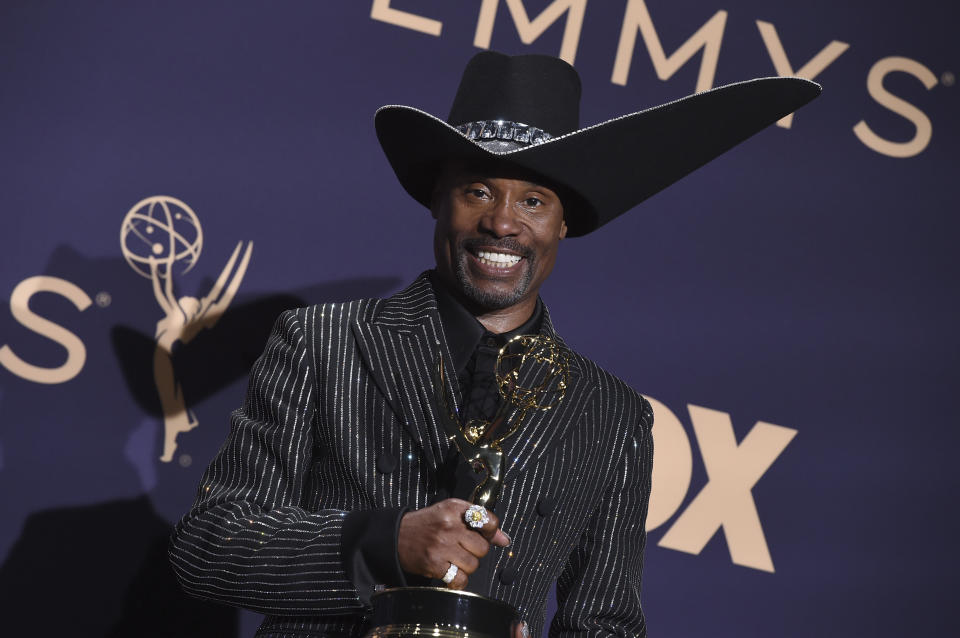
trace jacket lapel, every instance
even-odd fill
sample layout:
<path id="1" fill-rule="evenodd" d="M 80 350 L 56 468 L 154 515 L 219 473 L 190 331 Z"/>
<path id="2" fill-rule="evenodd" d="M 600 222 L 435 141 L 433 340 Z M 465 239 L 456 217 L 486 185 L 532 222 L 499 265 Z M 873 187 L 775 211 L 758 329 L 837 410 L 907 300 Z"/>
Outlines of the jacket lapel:
<path id="1" fill-rule="evenodd" d="M 450 444 L 434 411 L 432 373 L 436 365 L 438 353 L 442 353 L 446 370 L 452 370 L 452 361 L 440 321 L 432 288 L 427 278 L 422 275 L 411 286 L 380 304 L 372 316 L 353 324 L 353 329 L 358 346 L 368 370 L 389 404 L 412 438 L 420 445 L 425 460 L 433 470 L 443 462 Z M 451 380 L 456 376 L 448 374 L 446 391 L 453 409 L 458 410 L 460 402 L 459 389 Z"/>
<path id="2" fill-rule="evenodd" d="M 422 275 L 410 286 L 377 306 L 371 316 L 360 320 L 352 326 L 358 346 L 368 370 L 389 404 L 411 436 L 420 446 L 429 467 L 435 470 L 442 464 L 451 445 L 435 411 L 432 399 L 434 393 L 432 374 L 440 352 L 447 372 L 454 370 L 452 360 L 440 320 L 433 290 L 426 276 Z M 503 442 L 501 446 L 508 460 L 504 478 L 513 478 L 553 449 L 564 437 L 570 425 L 581 419 L 594 395 L 596 387 L 586 379 L 576 362 L 576 357 L 570 356 L 570 381 L 563 401 L 549 410 L 530 410 L 517 432 Z M 447 373 L 446 391 L 453 409 L 459 411 L 461 399 L 455 375 Z M 569 350 L 554 330 L 548 311 L 544 308 L 541 334 L 556 340 L 563 348 Z"/>

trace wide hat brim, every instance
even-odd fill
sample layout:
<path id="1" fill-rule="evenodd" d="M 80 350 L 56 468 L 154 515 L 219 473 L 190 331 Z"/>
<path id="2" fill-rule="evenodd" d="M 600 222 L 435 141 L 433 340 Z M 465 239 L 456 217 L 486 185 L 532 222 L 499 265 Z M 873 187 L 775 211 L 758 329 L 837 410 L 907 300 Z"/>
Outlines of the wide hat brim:
<path id="1" fill-rule="evenodd" d="M 489 151 L 439 118 L 409 106 L 392 105 L 381 107 L 374 118 L 378 139 L 400 183 L 413 198 L 429 208 L 438 171 L 449 161 L 496 165 L 541 177 L 548 185 L 556 185 L 572 191 L 574 201 L 564 201 L 569 236 L 579 236 L 593 231 L 821 94 L 821 85 L 801 78 L 760 78 L 723 86 L 577 130 L 541 143 L 505 152 Z"/>

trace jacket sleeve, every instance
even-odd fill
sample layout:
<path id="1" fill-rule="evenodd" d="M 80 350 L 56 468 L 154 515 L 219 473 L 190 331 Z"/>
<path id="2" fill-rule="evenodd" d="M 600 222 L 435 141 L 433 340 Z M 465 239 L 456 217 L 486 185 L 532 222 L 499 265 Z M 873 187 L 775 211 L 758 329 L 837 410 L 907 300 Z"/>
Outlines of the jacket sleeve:
<path id="1" fill-rule="evenodd" d="M 614 479 L 605 492 L 577 546 L 570 556 L 557 584 L 558 610 L 552 621 L 549 634 L 551 638 L 617 636 L 646 637 L 646 627 L 640 599 L 644 548 L 646 539 L 645 524 L 650 492 L 653 455 L 652 428 L 653 414 L 649 403 L 640 396 L 639 418 L 633 429 L 633 440 L 627 442 L 623 456 L 616 468 Z"/>
<path id="2" fill-rule="evenodd" d="M 194 595 L 271 614 L 306 615 L 357 613 L 366 603 L 373 583 L 404 584 L 396 557 L 396 534 L 403 511 L 390 509 L 356 512 L 328 509 L 309 511 L 301 507 L 313 463 L 313 421 L 317 416 L 317 385 L 302 326 L 295 312 L 287 311 L 278 318 L 263 354 L 254 365 L 243 406 L 231 415 L 230 434 L 203 476 L 194 505 L 176 527 L 170 546 L 171 563 L 184 589 Z"/>

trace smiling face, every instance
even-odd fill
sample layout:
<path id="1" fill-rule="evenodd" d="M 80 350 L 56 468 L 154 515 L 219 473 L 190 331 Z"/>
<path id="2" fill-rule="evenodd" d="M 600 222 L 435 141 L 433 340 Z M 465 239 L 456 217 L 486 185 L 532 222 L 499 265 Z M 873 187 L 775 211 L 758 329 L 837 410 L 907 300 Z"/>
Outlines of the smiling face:
<path id="1" fill-rule="evenodd" d="M 436 220 L 434 247 L 438 274 L 475 315 L 503 311 L 516 311 L 521 323 L 532 313 L 540 287 L 550 273 L 555 262 L 559 240 L 565 237 L 567 230 L 563 217 L 563 206 L 557 193 L 546 186 L 506 173 L 492 174 L 453 165 L 443 172 L 435 189 L 431 211 Z"/>

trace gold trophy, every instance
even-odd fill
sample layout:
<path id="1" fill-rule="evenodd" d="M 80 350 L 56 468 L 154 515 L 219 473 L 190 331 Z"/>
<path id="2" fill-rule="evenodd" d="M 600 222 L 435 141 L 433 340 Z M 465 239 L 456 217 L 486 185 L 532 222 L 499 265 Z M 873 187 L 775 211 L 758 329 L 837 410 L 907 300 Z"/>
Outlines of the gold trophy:
<path id="1" fill-rule="evenodd" d="M 503 400 L 494 418 L 488 422 L 475 419 L 461 425 L 451 410 L 446 396 L 443 363 L 439 358 L 434 377 L 435 391 L 434 402 L 447 435 L 456 445 L 459 451 L 477 472 L 485 472 L 485 478 L 474 490 L 471 502 L 492 510 L 501 492 L 504 457 L 500 444 L 518 430 L 529 410 L 549 410 L 563 400 L 569 381 L 569 367 L 565 351 L 550 337 L 535 335 L 520 335 L 514 337 L 499 351 L 495 368 L 496 381 Z"/>
<path id="2" fill-rule="evenodd" d="M 442 356 L 438 356 L 434 376 L 434 408 L 449 439 L 472 467 L 485 476 L 472 493 L 471 503 L 493 510 L 501 491 L 506 460 L 500 444 L 519 430 L 526 416 L 533 410 L 550 410 L 564 399 L 569 382 L 569 366 L 567 352 L 551 337 L 540 335 L 520 335 L 514 337 L 500 349 L 495 366 L 495 375 L 502 403 L 491 421 L 474 420 L 462 424 L 449 406 L 446 389 L 446 378 Z M 519 620 L 519 613 L 509 604 L 477 594 L 438 587 L 402 587 L 383 590 L 372 596 L 373 612 L 365 638 L 390 638 L 414 636 L 436 636 L 450 638 L 510 638 L 513 622 Z"/>

